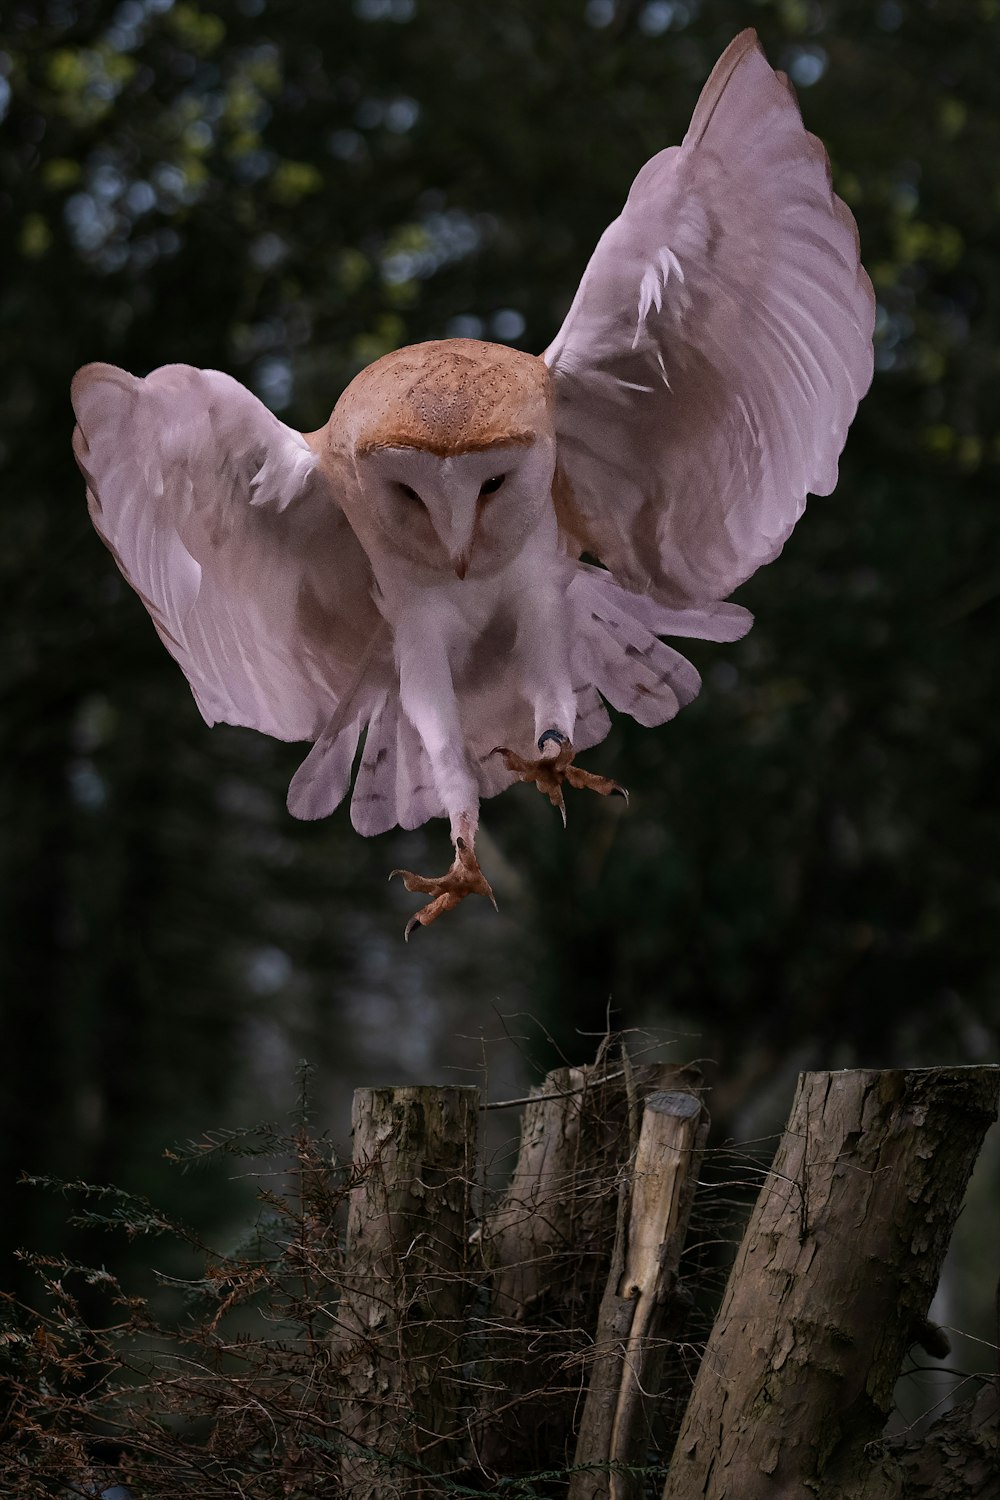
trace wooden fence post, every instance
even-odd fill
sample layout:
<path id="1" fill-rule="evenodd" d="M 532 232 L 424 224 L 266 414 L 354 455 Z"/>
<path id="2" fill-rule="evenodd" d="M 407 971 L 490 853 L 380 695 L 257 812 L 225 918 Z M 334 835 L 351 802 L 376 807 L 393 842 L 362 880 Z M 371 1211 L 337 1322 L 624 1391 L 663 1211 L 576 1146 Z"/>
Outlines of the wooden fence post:
<path id="1" fill-rule="evenodd" d="M 854 1071 L 802 1074 L 784 1136 L 750 1219 L 684 1417 L 663 1494 L 664 1500 L 875 1500 L 899 1496 L 902 1478 L 898 1465 L 879 1442 L 903 1357 L 924 1323 L 965 1187 L 987 1128 L 997 1114 L 999 1067 L 960 1067 L 904 1071 Z"/>
<path id="2" fill-rule="evenodd" d="M 654 1092 L 646 1100 L 631 1179 L 622 1183 L 618 1235 L 598 1320 L 588 1389 L 567 1500 L 636 1500 L 643 1492 L 642 1479 L 628 1471 L 644 1462 L 663 1357 L 656 1339 L 669 1323 L 700 1162 L 708 1132 L 708 1116 L 693 1093 Z"/>
<path id="3" fill-rule="evenodd" d="M 475 1178 L 480 1094 L 473 1086 L 357 1089 L 353 1109 L 353 1185 L 349 1199 L 346 1262 L 339 1312 L 340 1336 L 337 1349 L 346 1384 L 341 1420 L 347 1446 L 342 1465 L 344 1492 L 354 1500 L 390 1500 L 441 1494 L 436 1476 L 461 1467 L 460 1443 L 465 1434 L 468 1396 L 461 1378 L 466 1305 L 470 1288 L 468 1258 L 470 1191 Z"/>
<path id="4" fill-rule="evenodd" d="M 483 1326 L 484 1355 L 490 1372 L 488 1383 L 499 1391 L 483 1403 L 476 1435 L 476 1459 L 486 1471 L 511 1476 L 570 1464 L 574 1447 L 573 1423 L 586 1382 L 587 1360 L 614 1244 L 619 1181 L 635 1149 L 643 1100 L 652 1092 L 701 1080 L 697 1072 L 670 1065 L 620 1063 L 609 1057 L 599 1064 L 551 1071 L 524 1109 L 517 1163 L 507 1191 L 483 1227 L 483 1253 L 491 1278 L 490 1308 Z"/>

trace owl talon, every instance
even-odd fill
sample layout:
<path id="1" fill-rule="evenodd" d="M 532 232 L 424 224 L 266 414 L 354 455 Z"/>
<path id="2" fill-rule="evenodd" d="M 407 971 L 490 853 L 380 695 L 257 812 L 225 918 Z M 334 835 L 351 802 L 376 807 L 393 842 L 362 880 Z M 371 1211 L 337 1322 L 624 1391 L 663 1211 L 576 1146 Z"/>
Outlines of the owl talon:
<path id="1" fill-rule="evenodd" d="M 404 930 L 404 940 L 408 941 L 415 928 L 429 926 L 441 916 L 455 908 L 470 894 L 485 895 L 497 911 L 497 904 L 490 885 L 482 873 L 473 850 L 463 837 L 455 840 L 455 858 L 449 871 L 441 877 L 425 877 L 406 870 L 393 870 L 389 878 L 399 875 L 408 891 L 429 895 L 433 898 L 422 907 L 409 919 Z"/>
<path id="2" fill-rule="evenodd" d="M 557 730 L 548 730 L 539 738 L 538 745 L 540 750 L 550 740 L 559 740 L 559 749 L 555 755 L 542 755 L 538 760 L 528 760 L 503 746 L 492 752 L 503 755 L 506 767 L 522 781 L 534 783 L 560 812 L 565 826 L 566 812 L 562 788 L 567 783 L 574 788 L 592 790 L 603 796 L 620 795 L 628 802 L 628 793 L 626 789 L 609 778 L 589 772 L 573 764 L 575 751 L 571 742 Z"/>
<path id="3" fill-rule="evenodd" d="M 627 789 L 609 778 L 590 773 L 571 764 L 566 770 L 566 778 L 572 786 L 576 788 L 593 790 L 604 796 L 617 795 L 623 797 L 627 805 L 629 800 L 629 794 Z"/>

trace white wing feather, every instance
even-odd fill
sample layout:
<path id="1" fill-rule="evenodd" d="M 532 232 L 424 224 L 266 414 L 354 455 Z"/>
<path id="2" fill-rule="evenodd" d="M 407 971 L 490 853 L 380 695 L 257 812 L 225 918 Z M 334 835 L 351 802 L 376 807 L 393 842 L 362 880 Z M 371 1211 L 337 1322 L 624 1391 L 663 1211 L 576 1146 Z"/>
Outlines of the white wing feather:
<path id="1" fill-rule="evenodd" d="M 545 356 L 554 376 L 559 462 L 571 485 L 574 536 L 629 588 L 677 605 L 718 601 L 779 552 L 804 507 L 807 493 L 830 493 L 850 421 L 871 379 L 874 296 L 859 259 L 857 230 L 846 206 L 832 193 L 826 151 L 804 128 L 788 81 L 771 70 L 750 30 L 731 43 L 705 86 L 684 142 L 655 156 L 639 173 L 623 211 L 597 246 L 563 327 Z"/>
<path id="2" fill-rule="evenodd" d="M 285 740 L 316 739 L 328 724 L 381 620 L 372 602 L 370 565 L 304 439 L 273 416 L 251 393 L 226 374 L 179 365 L 163 367 L 142 380 L 110 365 L 88 365 L 74 379 L 74 452 L 88 482 L 88 499 L 95 526 L 147 608 L 166 647 L 183 668 L 205 720 L 246 725 Z"/>

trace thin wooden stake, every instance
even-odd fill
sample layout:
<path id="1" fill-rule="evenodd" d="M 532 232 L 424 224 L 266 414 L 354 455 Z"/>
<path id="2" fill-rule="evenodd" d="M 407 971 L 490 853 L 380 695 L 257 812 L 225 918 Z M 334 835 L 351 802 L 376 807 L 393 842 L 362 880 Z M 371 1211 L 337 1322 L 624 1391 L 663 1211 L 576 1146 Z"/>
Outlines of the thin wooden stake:
<path id="1" fill-rule="evenodd" d="M 699 1100 L 693 1093 L 655 1092 L 646 1099 L 631 1182 L 623 1185 L 616 1248 L 599 1315 L 591 1373 L 568 1494 L 570 1500 L 630 1500 L 641 1493 L 641 1481 L 628 1470 L 642 1463 L 649 1430 L 650 1407 L 662 1361 L 656 1340 L 675 1288 L 701 1155 L 707 1135 L 707 1117 Z"/>

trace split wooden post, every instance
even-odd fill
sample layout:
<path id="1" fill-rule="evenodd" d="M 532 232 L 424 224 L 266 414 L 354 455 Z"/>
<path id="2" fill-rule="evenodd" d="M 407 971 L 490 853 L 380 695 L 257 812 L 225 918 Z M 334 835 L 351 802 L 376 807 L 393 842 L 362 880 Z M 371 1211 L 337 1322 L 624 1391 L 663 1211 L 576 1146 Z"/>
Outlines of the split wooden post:
<path id="1" fill-rule="evenodd" d="M 353 1111 L 353 1185 L 349 1201 L 345 1274 L 339 1310 L 340 1337 L 336 1351 L 344 1372 L 342 1427 L 347 1444 L 342 1468 L 345 1492 L 355 1500 L 389 1500 L 440 1494 L 437 1477 L 461 1466 L 459 1443 L 465 1431 L 467 1398 L 461 1379 L 465 1308 L 470 1284 L 467 1259 L 471 1184 L 475 1181 L 480 1093 L 475 1087 L 404 1087 L 356 1090 Z"/>
<path id="2" fill-rule="evenodd" d="M 904 1355 L 922 1330 L 974 1160 L 997 1109 L 1000 1067 L 962 1067 L 915 1070 L 821 1072 L 802 1074 L 788 1124 L 745 1233 L 680 1431 L 663 1494 L 664 1500 L 848 1500 L 895 1500 L 902 1490 L 899 1466 L 878 1442 L 892 1407 L 893 1389 Z"/>
<path id="3" fill-rule="evenodd" d="M 637 1151 L 629 1182 L 622 1182 L 617 1242 L 598 1320 L 590 1378 L 567 1500 L 632 1500 L 642 1494 L 642 1480 L 629 1470 L 643 1463 L 650 1433 L 651 1398 L 657 1391 L 663 1354 L 656 1340 L 670 1318 L 698 1170 L 708 1131 L 708 1117 L 696 1095 L 689 1092 L 655 1092 L 646 1099 Z"/>
<path id="4" fill-rule="evenodd" d="M 486 1218 L 482 1234 L 484 1260 L 491 1273 L 491 1299 L 482 1339 L 490 1373 L 486 1383 L 500 1393 L 484 1401 L 477 1426 L 474 1458 L 484 1470 L 508 1476 L 570 1464 L 573 1455 L 573 1413 L 578 1410 L 584 1366 L 615 1240 L 618 1180 L 635 1147 L 639 1111 L 647 1095 L 687 1073 L 673 1065 L 618 1063 L 610 1057 L 595 1065 L 555 1069 L 533 1093 L 522 1117 L 519 1153 L 512 1180 L 495 1212 Z"/>

